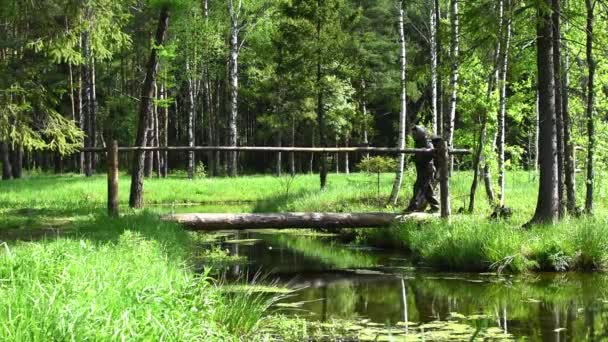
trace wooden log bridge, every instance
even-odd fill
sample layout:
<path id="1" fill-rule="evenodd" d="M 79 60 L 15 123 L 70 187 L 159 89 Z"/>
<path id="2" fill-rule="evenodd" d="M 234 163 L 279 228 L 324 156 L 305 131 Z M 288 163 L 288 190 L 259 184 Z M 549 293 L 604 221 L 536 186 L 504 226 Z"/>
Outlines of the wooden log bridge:
<path id="1" fill-rule="evenodd" d="M 166 221 L 173 221 L 181 224 L 190 230 L 201 231 L 229 230 L 264 229 L 295 229 L 324 228 L 328 229 L 351 228 L 385 228 L 397 223 L 407 221 L 421 221 L 436 217 L 440 214 L 422 213 L 399 214 L 385 213 L 318 213 L 310 212 L 308 213 L 257 213 L 249 214 L 195 213 L 166 215 L 161 218 Z"/>

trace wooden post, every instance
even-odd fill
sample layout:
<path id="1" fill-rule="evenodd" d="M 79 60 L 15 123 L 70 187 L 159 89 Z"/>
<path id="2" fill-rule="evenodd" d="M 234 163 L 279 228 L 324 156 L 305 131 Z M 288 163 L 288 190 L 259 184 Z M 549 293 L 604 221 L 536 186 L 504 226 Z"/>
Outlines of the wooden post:
<path id="1" fill-rule="evenodd" d="M 449 187 L 450 165 L 449 159 L 450 159 L 448 147 L 447 142 L 442 139 L 438 141 L 438 146 L 436 146 L 437 160 L 439 169 L 440 191 L 441 213 L 441 218 L 447 218 L 451 215 L 450 202 Z"/>
<path id="2" fill-rule="evenodd" d="M 108 215 L 116 218 L 119 214 L 118 189 L 118 144 L 115 139 L 112 143 L 107 146 L 108 151 L 107 156 L 108 160 L 107 162 L 108 166 L 107 169 L 108 177 L 107 175 L 108 183 Z"/>

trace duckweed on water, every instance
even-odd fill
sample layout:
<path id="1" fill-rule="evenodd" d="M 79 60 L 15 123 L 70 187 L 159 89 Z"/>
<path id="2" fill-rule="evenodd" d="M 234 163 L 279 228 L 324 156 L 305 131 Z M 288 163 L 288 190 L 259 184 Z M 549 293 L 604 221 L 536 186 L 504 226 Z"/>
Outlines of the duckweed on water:
<path id="1" fill-rule="evenodd" d="M 380 341 L 465 341 L 478 340 L 509 341 L 514 340 L 513 336 L 496 327 L 489 327 L 488 322 L 490 318 L 483 316 L 466 316 L 455 313 L 448 321 L 434 321 L 422 324 L 411 322 L 401 322 L 385 325 L 371 322 L 367 319 L 351 320 L 343 320 L 333 319 L 328 322 L 311 322 L 297 318 L 287 318 L 283 316 L 271 316 L 265 320 L 260 331 L 277 339 L 288 341 L 315 340 L 322 341 L 336 341 L 353 340 L 365 342 Z"/>

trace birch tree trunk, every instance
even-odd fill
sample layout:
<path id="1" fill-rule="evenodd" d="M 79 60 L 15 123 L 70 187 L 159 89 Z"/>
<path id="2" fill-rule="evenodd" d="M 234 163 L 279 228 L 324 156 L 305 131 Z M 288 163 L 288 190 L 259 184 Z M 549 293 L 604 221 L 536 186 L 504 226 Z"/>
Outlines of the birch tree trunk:
<path id="1" fill-rule="evenodd" d="M 501 13 L 503 27 L 502 31 L 503 37 L 501 38 L 503 42 L 501 50 L 500 65 L 500 85 L 499 108 L 499 112 L 497 120 L 498 127 L 497 138 L 498 165 L 499 201 L 501 208 L 505 203 L 505 137 L 506 125 L 505 121 L 506 115 L 506 104 L 507 100 L 506 96 L 507 82 L 508 60 L 511 32 L 511 25 L 510 18 L 507 14 L 510 4 L 510 0 L 500 0 L 502 6 Z"/>
<path id="2" fill-rule="evenodd" d="M 594 118 L 594 103 L 595 99 L 594 88 L 594 84 L 596 64 L 593 54 L 593 39 L 594 17 L 594 9 L 595 1 L 589 0 L 585 0 L 587 13 L 586 24 L 586 57 L 588 69 L 587 102 L 586 106 L 587 132 L 588 137 L 587 156 L 586 194 L 585 201 L 585 211 L 589 214 L 593 214 L 594 206 L 593 194 L 594 190 L 594 179 L 595 175 L 594 171 L 595 143 L 596 145 Z"/>
<path id="3" fill-rule="evenodd" d="M 401 84 L 401 92 L 400 103 L 401 107 L 399 125 L 398 148 L 403 149 L 405 148 L 406 140 L 407 112 L 406 99 L 406 50 L 404 24 L 405 17 L 404 8 L 404 0 L 399 1 L 399 20 L 398 25 L 400 49 L 400 60 L 401 74 L 400 78 Z M 395 205 L 398 199 L 403 177 L 405 162 L 405 155 L 401 153 L 399 156 L 398 167 L 389 200 L 389 204 Z"/>
<path id="4" fill-rule="evenodd" d="M 368 115 L 367 111 L 366 94 L 366 83 L 364 79 L 362 79 L 361 82 L 361 106 L 363 117 L 363 123 L 362 142 L 364 146 L 368 146 L 369 144 L 368 121 L 367 120 Z M 365 153 L 365 158 L 369 158 L 369 153 Z"/>
<path id="5" fill-rule="evenodd" d="M 191 73 L 189 61 L 186 61 L 186 72 L 188 75 L 188 124 L 187 128 L 188 144 L 191 148 L 195 146 L 195 105 L 194 88 L 193 81 Z M 188 151 L 188 162 L 187 171 L 188 177 L 191 181 L 194 177 L 195 159 L 195 155 L 194 151 Z"/>
<path id="6" fill-rule="evenodd" d="M 430 15 L 430 42 L 431 64 L 431 121 L 433 134 L 439 134 L 439 128 L 441 124 L 439 121 L 438 112 L 439 87 L 438 80 L 438 52 L 437 39 L 438 29 L 437 21 L 438 1 L 432 1 Z"/>
<path id="7" fill-rule="evenodd" d="M 336 174 L 339 174 L 340 172 L 339 168 L 340 164 L 340 153 L 336 151 L 334 161 Z M 335 147 L 338 148 L 339 146 L 339 137 L 337 133 L 335 136 Z"/>
<path id="8" fill-rule="evenodd" d="M 350 174 L 350 161 L 349 154 L 347 151 L 344 156 L 344 171 L 347 175 Z M 349 133 L 348 132 L 345 138 L 345 147 L 349 147 L 350 143 Z"/>
<path id="9" fill-rule="evenodd" d="M 152 102 L 151 100 L 154 95 L 154 83 L 155 83 L 159 64 L 157 47 L 163 44 L 169 21 L 170 12 L 168 6 L 163 6 L 160 11 L 159 19 L 154 41 L 146 67 L 146 74 L 141 93 L 137 134 L 135 146 L 146 146 L 147 129 L 149 125 L 150 115 L 152 107 Z M 137 151 L 133 153 L 132 170 L 132 174 L 129 204 L 131 208 L 141 208 L 143 205 L 143 174 L 145 154 L 141 151 Z"/>
<path id="10" fill-rule="evenodd" d="M 459 17 L 458 0 L 451 0 L 451 5 L 450 9 L 452 30 L 451 34 L 450 51 L 451 68 L 450 83 L 450 92 L 451 90 L 449 112 L 444 121 L 443 136 L 450 149 L 453 145 L 453 140 L 455 119 L 457 102 L 457 92 L 459 73 Z"/>
<path id="11" fill-rule="evenodd" d="M 555 109 L 553 53 L 551 16 L 545 8 L 551 8 L 552 0 L 543 0 L 543 3 L 538 5 L 537 32 L 537 57 L 540 127 L 539 161 L 540 165 L 539 188 L 537 204 L 535 213 L 530 223 L 554 223 L 559 217 L 559 207 L 557 191 L 557 138 Z"/>
<path id="12" fill-rule="evenodd" d="M 435 18 L 434 22 L 435 40 L 435 49 L 434 54 L 436 61 L 436 76 L 437 80 L 435 85 L 436 89 L 436 103 L 435 101 L 436 109 L 436 121 L 435 125 L 437 130 L 436 133 L 439 136 L 443 136 L 443 100 L 442 87 L 441 60 L 441 37 L 440 32 L 441 24 L 441 4 L 440 0 L 430 0 L 433 1 L 433 6 Z"/>
<path id="13" fill-rule="evenodd" d="M 242 8 L 242 0 L 238 0 L 238 8 L 234 7 L 234 0 L 230 0 L 230 5 L 229 9 L 231 22 L 230 31 L 230 43 L 229 66 L 230 101 L 230 109 L 228 121 L 228 141 L 228 146 L 237 146 L 238 132 L 237 128 L 238 110 L 238 94 L 239 88 L 238 69 L 239 47 L 239 18 Z M 237 152 L 228 152 L 227 168 L 229 177 L 235 177 L 237 174 Z"/>

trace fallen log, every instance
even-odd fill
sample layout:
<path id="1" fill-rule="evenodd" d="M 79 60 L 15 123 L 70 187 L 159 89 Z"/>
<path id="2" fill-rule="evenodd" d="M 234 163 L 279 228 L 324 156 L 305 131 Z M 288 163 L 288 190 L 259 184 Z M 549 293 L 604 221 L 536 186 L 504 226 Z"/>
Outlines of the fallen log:
<path id="1" fill-rule="evenodd" d="M 215 230 L 275 229 L 302 228 L 300 229 L 317 228 L 335 229 L 340 228 L 373 228 L 388 227 L 395 223 L 410 220 L 419 221 L 439 216 L 437 214 L 421 213 L 400 214 L 382 213 L 259 213 L 237 214 L 213 213 L 188 213 L 186 214 L 175 214 L 163 216 L 163 220 L 177 222 L 192 230 L 210 231 Z"/>

